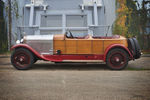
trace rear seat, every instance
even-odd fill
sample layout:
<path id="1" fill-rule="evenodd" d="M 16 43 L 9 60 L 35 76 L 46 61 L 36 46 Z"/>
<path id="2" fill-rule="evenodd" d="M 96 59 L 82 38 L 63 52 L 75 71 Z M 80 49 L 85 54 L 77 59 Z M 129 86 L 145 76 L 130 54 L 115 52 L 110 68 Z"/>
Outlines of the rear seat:
<path id="1" fill-rule="evenodd" d="M 73 38 L 71 39 L 88 39 L 89 38 L 89 34 L 85 33 L 72 33 Z M 68 35 L 67 38 L 71 38 L 71 35 L 69 34 L 70 35 L 66 34 Z"/>

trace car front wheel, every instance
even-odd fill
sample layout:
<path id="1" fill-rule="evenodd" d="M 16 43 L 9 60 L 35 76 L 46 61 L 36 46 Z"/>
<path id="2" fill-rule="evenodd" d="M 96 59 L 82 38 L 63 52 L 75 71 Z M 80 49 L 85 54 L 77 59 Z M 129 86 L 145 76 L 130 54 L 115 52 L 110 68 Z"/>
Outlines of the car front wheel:
<path id="1" fill-rule="evenodd" d="M 34 62 L 34 58 L 32 53 L 28 50 L 23 48 L 19 48 L 19 49 L 14 50 L 11 56 L 11 62 L 14 67 L 19 70 L 24 70 L 29 69 Z"/>
<path id="2" fill-rule="evenodd" d="M 108 52 L 106 59 L 106 63 L 109 68 L 113 70 L 121 70 L 125 68 L 128 64 L 129 58 L 129 54 L 128 56 L 127 52 L 122 49 L 116 48 L 117 49 L 112 49 L 112 50 Z"/>

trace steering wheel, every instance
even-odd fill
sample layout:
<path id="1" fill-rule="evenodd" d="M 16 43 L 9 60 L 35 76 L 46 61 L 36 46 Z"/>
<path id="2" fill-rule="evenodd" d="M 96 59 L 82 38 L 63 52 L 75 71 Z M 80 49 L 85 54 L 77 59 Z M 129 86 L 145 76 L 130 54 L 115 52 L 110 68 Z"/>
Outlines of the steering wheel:
<path id="1" fill-rule="evenodd" d="M 69 29 L 70 37 L 73 38 L 74 38 L 72 33 Z"/>
<path id="2" fill-rule="evenodd" d="M 72 31 L 69 31 L 65 33 L 65 36 L 68 38 L 74 38 L 71 32 Z"/>

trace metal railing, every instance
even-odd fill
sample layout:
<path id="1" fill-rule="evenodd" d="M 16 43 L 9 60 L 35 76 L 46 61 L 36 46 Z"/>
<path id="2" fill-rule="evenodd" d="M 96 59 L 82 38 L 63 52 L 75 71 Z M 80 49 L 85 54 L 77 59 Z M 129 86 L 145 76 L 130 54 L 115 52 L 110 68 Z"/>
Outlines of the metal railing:
<path id="1" fill-rule="evenodd" d="M 93 32 L 93 35 L 96 36 L 108 36 L 110 32 L 111 34 L 112 32 L 112 26 L 106 25 L 100 25 L 98 26 L 90 26 L 90 30 L 94 31 Z"/>
<path id="2" fill-rule="evenodd" d="M 112 34 L 112 26 L 104 25 L 101 25 L 97 26 L 89 26 L 89 29 L 93 31 L 93 36 L 108 36 L 111 32 Z M 18 35 L 18 39 L 20 39 L 24 36 L 27 35 L 31 35 L 40 34 L 40 30 L 39 27 L 35 26 L 35 27 L 21 26 L 22 27 L 18 27 L 17 30 Z M 88 26 L 87 29 L 88 31 Z M 82 31 L 81 29 L 80 31 Z"/>
<path id="3" fill-rule="evenodd" d="M 18 28 L 17 26 L 18 39 L 21 39 L 23 36 L 28 35 L 34 35 L 39 29 L 39 27 L 33 27 L 23 26 L 19 26 Z"/>

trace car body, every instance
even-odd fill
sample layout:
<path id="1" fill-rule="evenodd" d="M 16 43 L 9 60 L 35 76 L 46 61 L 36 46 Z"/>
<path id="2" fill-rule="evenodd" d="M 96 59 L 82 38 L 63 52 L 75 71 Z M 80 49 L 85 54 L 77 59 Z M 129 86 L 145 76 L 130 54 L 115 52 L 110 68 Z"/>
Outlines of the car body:
<path id="1" fill-rule="evenodd" d="M 15 45 L 10 49 L 14 51 L 13 52 L 11 57 L 11 61 L 13 66 L 18 69 L 26 69 L 30 68 L 32 64 L 36 62 L 38 60 L 42 60 L 54 62 L 93 62 L 91 63 L 98 62 L 106 62 L 107 66 L 111 69 L 119 70 L 123 69 L 127 66 L 128 62 L 128 61 L 140 58 L 141 54 L 139 45 L 136 39 L 137 38 L 130 38 L 128 39 L 122 36 L 116 35 L 109 37 L 110 36 L 104 37 L 96 37 L 89 35 L 85 35 L 81 37 L 76 37 L 70 32 L 65 33 L 67 34 L 46 35 L 32 35 L 24 36 L 23 41 Z"/>

